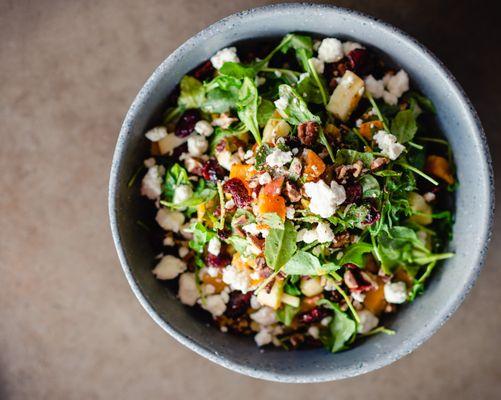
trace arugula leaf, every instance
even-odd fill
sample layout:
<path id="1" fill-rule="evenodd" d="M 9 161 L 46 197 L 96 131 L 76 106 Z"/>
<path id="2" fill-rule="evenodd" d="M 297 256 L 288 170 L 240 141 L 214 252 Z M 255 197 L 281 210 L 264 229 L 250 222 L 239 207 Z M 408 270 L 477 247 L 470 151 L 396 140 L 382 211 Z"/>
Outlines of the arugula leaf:
<path id="1" fill-rule="evenodd" d="M 268 144 L 264 143 L 258 149 L 255 156 L 256 161 L 254 166 L 257 171 L 262 170 L 263 168 L 266 164 L 266 158 L 272 151 L 272 150 Z"/>
<path id="2" fill-rule="evenodd" d="M 180 95 L 178 99 L 178 105 L 185 108 L 201 108 L 204 103 L 205 95 L 205 91 L 203 85 L 200 81 L 193 77 L 186 74 L 182 79 L 180 83 Z"/>
<path id="3" fill-rule="evenodd" d="M 160 203 L 165 206 L 171 208 L 176 209 L 183 210 L 190 207 L 195 207 L 201 204 L 205 203 L 209 201 L 217 195 L 217 191 L 211 188 L 204 188 L 202 191 L 196 192 L 188 199 L 182 202 L 178 203 L 174 203 L 166 201 L 161 200 Z"/>
<path id="4" fill-rule="evenodd" d="M 340 266 L 334 263 L 327 263 L 322 265 L 317 257 L 310 253 L 309 252 L 300 250 L 296 252 L 292 258 L 286 263 L 284 268 L 284 272 L 289 275 L 323 275 L 329 273 L 334 272 L 340 268 Z"/>
<path id="5" fill-rule="evenodd" d="M 312 39 L 310 36 L 294 34 L 287 34 L 282 41 L 283 44 L 280 50 L 283 54 L 287 53 L 290 49 L 294 49 L 296 53 L 296 57 L 303 67 L 306 72 L 308 69 L 308 59 L 312 57 L 313 53 L 313 44 Z"/>
<path id="6" fill-rule="evenodd" d="M 324 338 L 325 343 L 333 353 L 343 350 L 347 348 L 347 343 L 356 335 L 357 323 L 350 318 L 347 313 L 343 312 L 337 304 L 326 299 L 322 299 L 316 303 L 334 311 L 334 317 L 329 325 L 330 337 Z"/>
<path id="7" fill-rule="evenodd" d="M 375 177 L 369 174 L 366 174 L 360 178 L 359 182 L 362 186 L 363 194 L 363 198 L 373 198 L 371 199 L 377 198 L 381 195 L 381 191 L 379 183 Z"/>
<path id="8" fill-rule="evenodd" d="M 289 277 L 288 275 L 286 282 L 284 286 L 284 292 L 290 295 L 295 296 L 300 296 L 301 294 L 301 290 L 297 287 L 297 283 L 299 283 L 300 279 L 300 275 L 290 275 Z"/>
<path id="9" fill-rule="evenodd" d="M 270 230 L 265 240 L 265 250 L 264 252 L 267 265 L 271 268 L 276 271 L 286 264 L 288 261 L 296 251 L 297 247 L 296 242 L 296 233 L 294 225 L 289 221 L 284 222 L 284 229 L 270 229 Z"/>
<path id="10" fill-rule="evenodd" d="M 295 316 L 296 316 L 300 309 L 299 307 L 293 307 L 285 303 L 284 307 L 281 308 L 276 311 L 276 316 L 278 320 L 278 321 L 282 322 L 285 326 L 290 326 Z"/>
<path id="11" fill-rule="evenodd" d="M 280 97 L 275 104 L 287 122 L 294 125 L 298 125 L 303 122 L 314 121 L 321 124 L 321 119 L 317 116 L 310 112 L 306 103 L 303 99 L 291 86 L 283 84 L 279 86 L 279 95 Z"/>
<path id="12" fill-rule="evenodd" d="M 220 75 L 204 85 L 206 93 L 206 99 L 202 107 L 202 111 L 209 113 L 220 113 L 227 112 L 231 109 L 235 108 L 239 98 L 239 92 L 242 85 L 241 80 L 228 76 Z"/>
<path id="13" fill-rule="evenodd" d="M 240 79 L 247 77 L 252 79 L 257 74 L 257 70 L 251 66 L 247 66 L 240 63 L 232 62 L 225 62 L 219 70 L 221 74 L 234 77 Z"/>
<path id="14" fill-rule="evenodd" d="M 323 104 L 324 100 L 313 77 L 308 73 L 301 74 L 297 83 L 296 89 L 298 93 L 310 103 L 319 104 Z"/>
<path id="15" fill-rule="evenodd" d="M 164 195 L 168 200 L 172 200 L 176 187 L 180 185 L 189 185 L 191 186 L 186 169 L 179 165 L 180 164 L 175 163 L 166 173 L 163 186 L 163 191 Z"/>
<path id="16" fill-rule="evenodd" d="M 206 244 L 214 237 L 216 236 L 216 233 L 208 229 L 202 223 L 198 222 L 191 227 L 190 226 L 190 230 L 193 234 L 193 239 L 189 243 L 189 247 L 199 253 L 202 253 Z"/>
<path id="17" fill-rule="evenodd" d="M 239 100 L 237 104 L 237 108 L 238 116 L 248 129 L 253 135 L 256 142 L 259 146 L 261 143 L 261 138 L 257 119 L 258 101 L 259 98 L 257 88 L 250 78 L 245 77 L 239 92 Z"/>
<path id="18" fill-rule="evenodd" d="M 408 110 L 399 111 L 393 120 L 391 126 L 391 133 L 396 136 L 398 142 L 403 144 L 412 140 L 417 131 L 417 125 L 415 117 L 413 111 L 408 109 Z"/>
<path id="19" fill-rule="evenodd" d="M 373 246 L 370 244 L 363 242 L 358 242 L 353 244 L 344 251 L 344 255 L 339 261 L 339 265 L 344 265 L 349 263 L 357 265 L 360 268 L 364 268 L 365 264 L 364 255 L 372 252 Z"/>
<path id="20" fill-rule="evenodd" d="M 408 95 L 410 99 L 415 99 L 420 106 L 425 110 L 433 114 L 436 114 L 436 109 L 433 103 L 430 99 L 415 91 L 409 91 Z"/>
<path id="21" fill-rule="evenodd" d="M 358 160 L 362 161 L 365 167 L 370 168 L 371 163 L 374 159 L 374 154 L 367 152 L 360 152 L 355 150 L 345 149 L 340 149 L 336 152 L 335 163 L 341 165 L 341 164 L 348 165 L 354 164 Z"/>
<path id="22" fill-rule="evenodd" d="M 269 100 L 261 98 L 261 101 L 258 107 L 257 116 L 258 127 L 262 128 L 266 125 L 267 121 L 271 118 L 275 110 L 275 105 Z"/>

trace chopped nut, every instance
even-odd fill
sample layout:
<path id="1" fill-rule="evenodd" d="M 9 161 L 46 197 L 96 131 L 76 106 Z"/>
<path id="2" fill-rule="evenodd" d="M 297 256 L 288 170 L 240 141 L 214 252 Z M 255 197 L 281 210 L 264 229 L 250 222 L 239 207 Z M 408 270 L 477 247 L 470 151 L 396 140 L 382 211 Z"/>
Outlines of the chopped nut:
<path id="1" fill-rule="evenodd" d="M 382 157 L 378 157 L 372 161 L 370 167 L 371 171 L 375 171 L 376 170 L 387 164 L 390 161 L 386 158 Z"/>
<path id="2" fill-rule="evenodd" d="M 298 136 L 302 144 L 306 146 L 312 146 L 316 141 L 318 137 L 320 125 L 313 121 L 309 121 L 299 124 L 297 128 L 298 132 Z"/>

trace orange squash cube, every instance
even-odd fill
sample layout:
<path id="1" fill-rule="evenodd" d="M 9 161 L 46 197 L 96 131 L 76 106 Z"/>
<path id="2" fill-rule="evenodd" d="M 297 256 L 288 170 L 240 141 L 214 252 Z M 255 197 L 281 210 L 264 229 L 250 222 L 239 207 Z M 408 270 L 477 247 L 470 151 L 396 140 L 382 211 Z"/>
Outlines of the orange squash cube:
<path id="1" fill-rule="evenodd" d="M 316 180 L 325 172 L 326 166 L 322 159 L 313 151 L 308 149 L 306 149 L 303 155 L 305 165 L 304 168 L 304 174 L 307 181 L 312 181 Z"/>
<path id="2" fill-rule="evenodd" d="M 262 215 L 268 213 L 275 213 L 280 216 L 282 220 L 285 220 L 286 212 L 286 207 L 285 200 L 282 196 L 278 195 L 270 194 L 266 194 L 262 189 L 259 195 L 257 204 L 258 208 L 258 212 Z"/>

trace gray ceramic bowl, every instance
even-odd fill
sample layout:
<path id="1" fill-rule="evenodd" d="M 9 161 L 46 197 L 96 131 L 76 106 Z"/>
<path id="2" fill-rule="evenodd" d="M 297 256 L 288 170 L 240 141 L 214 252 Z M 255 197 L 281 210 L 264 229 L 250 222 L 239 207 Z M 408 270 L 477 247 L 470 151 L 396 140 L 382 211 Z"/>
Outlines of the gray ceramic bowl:
<path id="1" fill-rule="evenodd" d="M 490 158 L 483 131 L 475 111 L 457 82 L 441 63 L 425 48 L 413 39 L 389 25 L 352 11 L 323 5 L 295 4 L 282 4 L 242 12 L 223 19 L 191 38 L 170 55 L 155 71 L 138 94 L 126 116 L 118 139 L 111 171 L 109 195 L 109 210 L 113 236 L 123 270 L 135 294 L 150 316 L 166 331 L 180 342 L 199 354 L 229 369 L 258 378 L 287 382 L 320 382 L 355 376 L 387 365 L 408 354 L 430 337 L 456 310 L 472 287 L 481 268 L 489 239 L 493 213 L 493 183 Z M 450 247 L 457 255 L 445 263 L 431 280 L 425 294 L 411 305 L 402 308 L 390 324 L 397 332 L 395 336 L 378 335 L 371 337 L 354 349 L 333 355 L 323 350 L 293 351 L 268 350 L 261 352 L 251 339 L 224 334 L 202 322 L 151 275 L 154 254 L 142 230 L 136 223 L 143 204 L 136 189 L 130 190 L 126 183 L 147 154 L 147 144 L 143 134 L 146 129 L 154 125 L 163 109 L 167 96 L 184 74 L 222 48 L 242 39 L 283 35 L 292 31 L 303 31 L 361 41 L 377 48 L 388 55 L 408 72 L 413 83 L 433 100 L 438 110 L 438 120 L 453 148 L 460 186 L 457 192 L 457 209 L 454 237 Z"/>

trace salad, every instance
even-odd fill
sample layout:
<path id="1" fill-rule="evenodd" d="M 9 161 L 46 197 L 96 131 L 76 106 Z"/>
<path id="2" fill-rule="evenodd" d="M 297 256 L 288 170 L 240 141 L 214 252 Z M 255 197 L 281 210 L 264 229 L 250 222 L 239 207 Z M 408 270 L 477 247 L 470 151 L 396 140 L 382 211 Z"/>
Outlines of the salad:
<path id="1" fill-rule="evenodd" d="M 258 346 L 273 345 L 289 349 L 322 345 L 334 353 L 351 347 L 368 335 L 379 333 L 395 334 L 385 326 L 385 316 L 395 312 L 400 304 L 411 302 L 424 291 L 425 283 L 441 260 L 454 256 L 445 250 L 452 233 L 453 192 L 457 184 L 450 147 L 434 121 L 435 108 L 430 100 L 411 87 L 407 72 L 387 65 L 382 57 L 363 44 L 331 38 L 315 39 L 308 35 L 288 34 L 279 42 L 253 42 L 223 49 L 182 78 L 177 89 L 170 95 L 162 123 L 144 133 L 151 144 L 151 154 L 131 180 L 130 187 L 142 173 L 139 192 L 149 200 L 153 218 L 138 222 L 150 235 L 159 253 L 151 272 L 177 293 L 183 304 L 201 309 L 221 331 L 253 336 Z"/>

